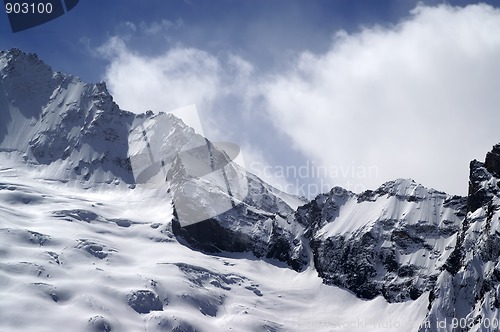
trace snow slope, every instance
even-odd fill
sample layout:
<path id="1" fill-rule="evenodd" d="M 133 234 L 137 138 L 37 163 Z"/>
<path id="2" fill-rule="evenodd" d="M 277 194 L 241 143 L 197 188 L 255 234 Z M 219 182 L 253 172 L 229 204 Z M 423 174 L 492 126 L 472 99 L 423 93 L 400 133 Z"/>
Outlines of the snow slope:
<path id="1" fill-rule="evenodd" d="M 207 255 L 179 244 L 171 232 L 172 207 L 154 194 L 154 190 L 121 188 L 85 190 L 58 183 L 30 179 L 33 174 L 3 167 L 0 171 L 0 276 L 1 291 L 0 304 L 0 331 L 53 331 L 62 329 L 72 331 L 336 331 L 412 331 L 425 315 L 427 304 L 426 296 L 411 303 L 388 304 L 381 296 L 372 301 L 361 300 L 348 292 L 335 287 L 324 285 L 313 269 L 297 272 L 286 267 L 260 260 L 249 254 Z"/>

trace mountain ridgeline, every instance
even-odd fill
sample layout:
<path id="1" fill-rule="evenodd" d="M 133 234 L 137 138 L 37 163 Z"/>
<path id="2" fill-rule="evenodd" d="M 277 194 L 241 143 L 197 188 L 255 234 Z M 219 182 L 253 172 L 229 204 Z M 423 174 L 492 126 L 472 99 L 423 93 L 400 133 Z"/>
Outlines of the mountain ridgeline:
<path id="1" fill-rule="evenodd" d="M 54 71 L 35 56 L 13 49 L 0 52 L 0 153 L 16 167 L 25 167 L 39 178 L 88 188 L 116 186 L 134 188 L 153 183 L 158 195 L 165 195 L 165 204 L 173 204 L 175 214 L 169 229 L 181 244 L 206 253 L 248 252 L 271 263 L 300 272 L 313 267 L 326 284 L 343 288 L 366 300 L 382 297 L 389 302 L 411 302 L 425 296 L 428 300 L 427 318 L 421 325 L 421 331 L 452 331 L 452 318 L 468 321 L 467 331 L 482 331 L 486 320 L 498 319 L 500 312 L 500 145 L 495 145 L 484 162 L 472 161 L 470 165 L 469 193 L 467 197 L 455 196 L 427 188 L 406 178 L 384 183 L 380 188 L 357 194 L 338 187 L 307 202 L 279 191 L 233 162 L 228 154 L 171 114 L 150 112 L 137 114 L 122 110 L 115 104 L 104 83 L 88 84 L 73 76 Z M 447 326 L 438 328 L 438 322 L 446 322 Z"/>

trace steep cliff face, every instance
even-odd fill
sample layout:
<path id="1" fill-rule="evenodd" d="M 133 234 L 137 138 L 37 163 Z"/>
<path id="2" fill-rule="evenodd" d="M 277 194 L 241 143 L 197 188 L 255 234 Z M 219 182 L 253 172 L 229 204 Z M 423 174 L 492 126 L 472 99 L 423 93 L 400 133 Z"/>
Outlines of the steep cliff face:
<path id="1" fill-rule="evenodd" d="M 398 302 L 415 299 L 434 286 L 441 267 L 446 261 L 454 246 L 456 233 L 459 229 L 465 208 L 465 199 L 426 188 L 410 180 L 401 179 L 384 184 L 375 191 L 367 191 L 359 195 L 335 187 L 330 193 L 321 195 L 308 204 L 298 209 L 296 216 L 297 221 L 307 227 L 306 234 L 310 241 L 316 268 L 325 283 L 347 288 L 361 298 L 371 299 L 382 294 L 389 302 Z"/>
<path id="2" fill-rule="evenodd" d="M 178 176 L 174 176 L 172 191 L 174 198 L 175 217 L 172 224 L 174 234 L 186 241 L 192 247 L 210 252 L 251 252 L 258 257 L 275 259 L 286 263 L 295 270 L 299 271 L 308 266 L 310 259 L 307 247 L 307 242 L 303 236 L 303 227 L 293 222 L 292 216 L 294 211 L 278 196 L 274 194 L 272 188 L 251 174 L 245 173 L 248 193 L 245 197 L 236 198 L 228 194 L 225 185 L 217 185 L 217 181 L 212 181 L 204 186 L 194 185 L 196 180 Z M 243 172 L 237 165 L 225 166 L 227 177 L 237 176 Z M 200 214 L 208 217 L 200 222 L 184 225 L 179 217 L 191 221 L 194 214 L 198 220 Z M 211 213 L 221 205 L 235 205 L 220 214 Z M 238 181 L 230 180 L 229 183 L 234 185 Z M 233 167 L 232 172 L 228 167 Z"/>
<path id="3" fill-rule="evenodd" d="M 457 244 L 452 254 L 448 259 L 440 276 L 430 295 L 429 313 L 427 318 L 428 326 L 422 328 L 422 331 L 438 331 L 437 326 L 444 324 L 449 332 L 454 328 L 452 321 L 461 324 L 457 327 L 465 331 L 481 331 L 498 326 L 498 318 L 500 314 L 500 210 L 499 192 L 500 158 L 500 145 L 496 144 L 487 155 L 484 163 L 476 160 L 472 161 L 470 165 L 469 192 L 467 202 L 467 215 L 457 236 Z"/>

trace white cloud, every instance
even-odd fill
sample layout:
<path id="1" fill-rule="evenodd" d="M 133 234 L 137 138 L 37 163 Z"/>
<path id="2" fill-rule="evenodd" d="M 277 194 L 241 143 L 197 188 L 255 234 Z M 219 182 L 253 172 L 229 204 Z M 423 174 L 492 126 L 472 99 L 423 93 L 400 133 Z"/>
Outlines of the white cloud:
<path id="1" fill-rule="evenodd" d="M 126 47 L 124 40 L 114 36 L 104 45 L 100 49 L 101 54 L 109 58 L 111 62 L 104 79 L 108 84 L 112 93 L 122 108 L 136 112 L 143 112 L 149 109 L 156 111 L 168 111 L 192 104 L 210 106 L 218 94 L 220 87 L 219 62 L 215 57 L 201 50 L 189 48 L 174 48 L 159 56 L 150 57 L 136 53 Z"/>
<path id="2" fill-rule="evenodd" d="M 358 183 L 374 188 L 384 181 L 400 177 L 412 177 L 426 185 L 454 193 L 465 193 L 467 188 L 468 164 L 471 158 L 482 158 L 487 150 L 500 140 L 498 132 L 500 97 L 500 11 L 485 5 L 463 7 L 417 7 L 409 18 L 395 26 L 367 28 L 355 34 L 338 33 L 327 53 L 323 54 L 302 53 L 289 71 L 276 75 L 262 85 L 262 92 L 267 102 L 267 109 L 276 127 L 289 136 L 297 147 L 311 158 L 325 165 L 347 168 L 354 166 L 358 168 L 376 166 L 378 177 L 340 177 L 338 183 L 352 188 Z"/>
<path id="3" fill-rule="evenodd" d="M 154 35 L 160 33 L 165 32 L 172 29 L 178 29 L 183 26 L 184 22 L 180 19 L 179 19 L 174 22 L 169 20 L 162 19 L 161 21 L 157 21 L 148 23 L 144 22 L 141 22 L 139 26 L 144 33 L 148 35 Z"/>
<path id="4" fill-rule="evenodd" d="M 166 51 L 155 56 L 148 56 L 132 50 L 126 45 L 126 38 L 115 37 L 111 38 L 97 50 L 99 54 L 107 58 L 110 62 L 104 77 L 113 96 L 121 108 L 138 113 L 144 112 L 149 109 L 156 112 L 163 111 L 169 111 L 191 105 L 195 105 L 202 116 L 203 127 L 208 137 L 221 139 L 225 137 L 223 126 L 226 120 L 219 116 L 221 112 L 227 114 L 227 110 L 214 109 L 215 103 L 229 96 L 250 96 L 249 81 L 253 73 L 253 66 L 236 54 L 228 53 L 221 59 L 205 51 L 196 48 L 178 47 Z"/>
<path id="5" fill-rule="evenodd" d="M 134 32 L 138 31 L 137 30 L 137 27 L 133 22 L 127 21 L 124 24 L 124 26 L 128 29 L 129 29 Z"/>

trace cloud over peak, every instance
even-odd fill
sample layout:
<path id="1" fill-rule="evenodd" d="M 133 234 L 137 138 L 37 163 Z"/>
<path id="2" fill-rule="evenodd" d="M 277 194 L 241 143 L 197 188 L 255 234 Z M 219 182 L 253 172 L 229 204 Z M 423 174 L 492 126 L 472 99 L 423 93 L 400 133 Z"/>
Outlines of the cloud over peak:
<path id="1" fill-rule="evenodd" d="M 365 182 L 372 187 L 383 181 L 399 177 L 413 177 L 427 185 L 457 193 L 464 193 L 469 159 L 482 156 L 489 146 L 500 140 L 492 124 L 500 121 L 500 95 L 496 92 L 500 87 L 500 34 L 500 11 L 485 5 L 479 5 L 457 8 L 443 5 L 436 7 L 417 7 L 408 18 L 395 26 L 364 28 L 356 34 L 338 33 L 329 50 L 323 54 L 302 53 L 292 68 L 264 84 L 268 111 L 276 126 L 284 132 L 308 155 L 326 165 L 348 165 L 353 162 L 357 165 L 367 167 L 374 165 L 378 166 L 380 179 L 339 179 L 341 184 Z"/>

